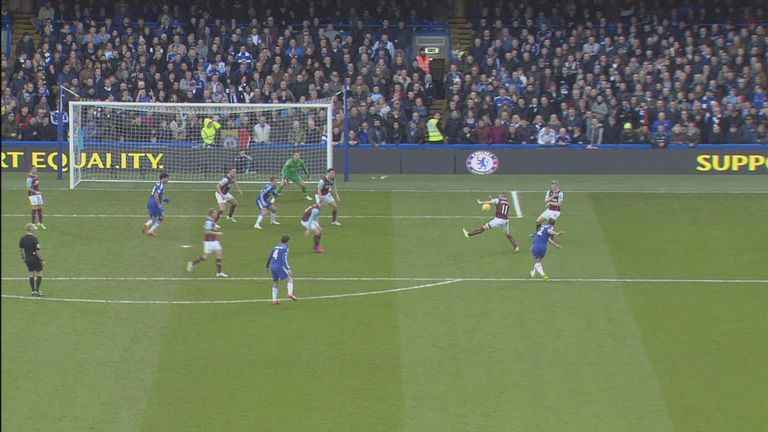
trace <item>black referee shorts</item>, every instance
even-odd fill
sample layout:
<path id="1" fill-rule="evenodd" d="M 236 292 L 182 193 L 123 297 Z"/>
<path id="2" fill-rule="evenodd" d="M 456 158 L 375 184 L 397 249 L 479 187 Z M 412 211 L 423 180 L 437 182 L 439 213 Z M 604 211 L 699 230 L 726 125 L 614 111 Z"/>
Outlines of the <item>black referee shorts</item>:
<path id="1" fill-rule="evenodd" d="M 33 256 L 26 259 L 25 262 L 29 271 L 32 272 L 40 272 L 43 270 L 43 266 L 41 261 L 38 256 Z"/>

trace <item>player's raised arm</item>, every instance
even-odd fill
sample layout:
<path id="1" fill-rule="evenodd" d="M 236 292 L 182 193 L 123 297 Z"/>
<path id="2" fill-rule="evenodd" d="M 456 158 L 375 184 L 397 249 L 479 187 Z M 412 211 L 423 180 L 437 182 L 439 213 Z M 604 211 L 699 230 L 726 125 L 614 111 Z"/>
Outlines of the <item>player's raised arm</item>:
<path id="1" fill-rule="evenodd" d="M 561 246 L 557 243 L 554 241 L 552 237 L 551 236 L 548 240 L 548 243 L 552 244 L 554 246 L 559 249 L 561 249 Z"/>

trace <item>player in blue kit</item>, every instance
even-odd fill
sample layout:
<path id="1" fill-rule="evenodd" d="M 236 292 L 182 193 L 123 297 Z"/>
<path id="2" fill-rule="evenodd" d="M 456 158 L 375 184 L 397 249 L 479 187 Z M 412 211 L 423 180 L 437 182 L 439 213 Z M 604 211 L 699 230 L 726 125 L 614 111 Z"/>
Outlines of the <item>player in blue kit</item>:
<path id="1" fill-rule="evenodd" d="M 256 200 L 257 205 L 260 209 L 260 213 L 253 228 L 262 229 L 261 223 L 264 217 L 267 213 L 271 212 L 271 219 L 270 223 L 278 225 L 281 224 L 276 220 L 277 214 L 277 209 L 273 202 L 273 198 L 277 197 L 280 195 L 277 188 L 279 182 L 276 177 L 271 177 L 270 182 L 263 187 L 259 193 Z"/>
<path id="2" fill-rule="evenodd" d="M 544 280 L 549 280 L 549 278 L 544 271 L 541 263 L 547 251 L 548 244 L 551 244 L 560 250 L 561 246 L 554 241 L 553 237 L 563 234 L 563 232 L 558 232 L 554 230 L 552 225 L 555 223 L 555 219 L 551 218 L 547 222 L 547 224 L 542 225 L 535 234 L 532 249 L 532 254 L 534 262 L 534 267 L 530 274 L 533 279 L 536 275 L 536 273 L 540 274 Z"/>
<path id="3" fill-rule="evenodd" d="M 272 295 L 272 305 L 278 305 L 278 295 L 279 281 L 287 279 L 288 298 L 294 301 L 299 299 L 293 295 L 293 283 L 292 272 L 288 260 L 289 249 L 287 244 L 290 239 L 289 235 L 283 235 L 281 239 L 281 243 L 275 246 L 271 252 L 266 263 L 266 267 L 267 273 L 271 272 L 273 280 Z"/>
<path id="4" fill-rule="evenodd" d="M 143 225 L 142 233 L 145 233 L 153 237 L 157 237 L 156 230 L 164 220 L 164 209 L 162 205 L 163 202 L 167 203 L 171 200 L 163 197 L 165 189 L 165 186 L 169 180 L 169 174 L 164 172 L 159 175 L 159 180 L 153 188 L 147 205 L 148 212 L 150 219 Z"/>

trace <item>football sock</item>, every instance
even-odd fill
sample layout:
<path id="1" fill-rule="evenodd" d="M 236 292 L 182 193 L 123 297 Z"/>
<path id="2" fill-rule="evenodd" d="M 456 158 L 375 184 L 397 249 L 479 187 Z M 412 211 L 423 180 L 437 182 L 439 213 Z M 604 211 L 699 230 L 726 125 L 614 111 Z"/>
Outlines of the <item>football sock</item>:
<path id="1" fill-rule="evenodd" d="M 321 234 L 316 234 L 314 237 L 314 246 L 315 248 L 319 247 L 321 239 Z"/>
<path id="2" fill-rule="evenodd" d="M 42 279 L 42 276 L 37 276 L 36 279 L 36 291 L 40 292 L 40 287 Z"/>
<path id="3" fill-rule="evenodd" d="M 36 213 L 37 215 L 36 209 L 32 209 L 31 214 L 31 221 L 34 225 L 36 218 Z"/>
<path id="4" fill-rule="evenodd" d="M 485 228 L 483 227 L 481 227 L 474 230 L 468 234 L 470 237 L 481 233 L 485 231 Z"/>
<path id="5" fill-rule="evenodd" d="M 301 186 L 301 189 L 305 196 L 308 196 L 306 187 L 305 186 Z"/>
<path id="6" fill-rule="evenodd" d="M 293 281 L 288 281 L 290 282 L 287 282 L 288 295 L 293 295 Z"/>
<path id="7" fill-rule="evenodd" d="M 337 210 L 335 209 L 333 210 L 332 211 L 332 221 L 335 222 L 337 221 Z"/>
<path id="8" fill-rule="evenodd" d="M 278 186 L 277 191 L 278 194 L 282 192 L 285 186 L 281 184 L 282 185 Z"/>
<path id="9" fill-rule="evenodd" d="M 217 273 L 221 273 L 222 271 L 222 260 L 221 258 L 217 258 L 216 263 L 217 269 Z"/>
<path id="10" fill-rule="evenodd" d="M 262 222 L 264 217 L 263 214 L 260 214 L 257 218 L 256 224 L 259 225 L 261 225 L 261 221 Z"/>
<path id="11" fill-rule="evenodd" d="M 543 267 L 541 263 L 535 263 L 534 268 L 535 271 L 541 275 L 544 275 Z"/>
<path id="12" fill-rule="evenodd" d="M 233 204 L 230 206 L 229 213 L 229 217 L 232 217 L 235 211 L 236 206 L 237 205 Z"/>
<path id="13" fill-rule="evenodd" d="M 41 223 L 43 222 L 43 212 L 42 208 L 38 209 L 37 210 L 38 218 L 38 222 Z"/>
<path id="14" fill-rule="evenodd" d="M 276 212 L 272 212 L 271 215 L 271 221 L 274 222 L 276 220 L 277 214 Z"/>
<path id="15" fill-rule="evenodd" d="M 278 297 L 278 285 L 277 287 L 276 285 L 272 287 L 272 298 L 273 302 L 276 302 Z"/>
<path id="16" fill-rule="evenodd" d="M 506 235 L 507 238 L 514 247 L 518 246 L 517 245 L 516 241 L 514 239 L 511 235 Z"/>
<path id="17" fill-rule="evenodd" d="M 153 222 L 152 218 L 151 220 L 150 218 L 144 225 L 147 227 L 149 227 Z"/>
<path id="18" fill-rule="evenodd" d="M 192 264 L 193 266 L 198 264 L 206 260 L 206 257 L 202 256 L 200 256 L 192 262 Z"/>
<path id="19" fill-rule="evenodd" d="M 150 233 L 154 232 L 160 225 L 161 223 L 158 219 L 152 226 L 149 230 L 148 232 Z"/>
<path id="20" fill-rule="evenodd" d="M 29 277 L 29 280 L 30 286 L 33 292 L 35 292 L 36 291 L 34 277 Z"/>

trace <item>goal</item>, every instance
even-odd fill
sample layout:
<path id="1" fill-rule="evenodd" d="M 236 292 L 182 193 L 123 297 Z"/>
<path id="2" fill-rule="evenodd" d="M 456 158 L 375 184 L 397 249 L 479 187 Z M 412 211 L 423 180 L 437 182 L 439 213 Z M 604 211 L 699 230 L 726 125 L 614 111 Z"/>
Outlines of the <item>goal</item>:
<path id="1" fill-rule="evenodd" d="M 299 151 L 311 175 L 317 175 L 333 165 L 333 150 L 331 137 L 335 97 L 309 103 L 283 104 L 220 104 L 122 103 L 91 101 L 71 102 L 69 108 L 69 153 L 70 189 L 84 182 L 155 182 L 160 172 L 168 172 L 173 182 L 211 182 L 220 180 L 229 168 L 238 169 L 238 182 L 249 183 L 264 182 L 272 176 L 280 176 L 281 167 L 294 151 Z M 202 130 L 207 124 L 214 132 Z"/>

